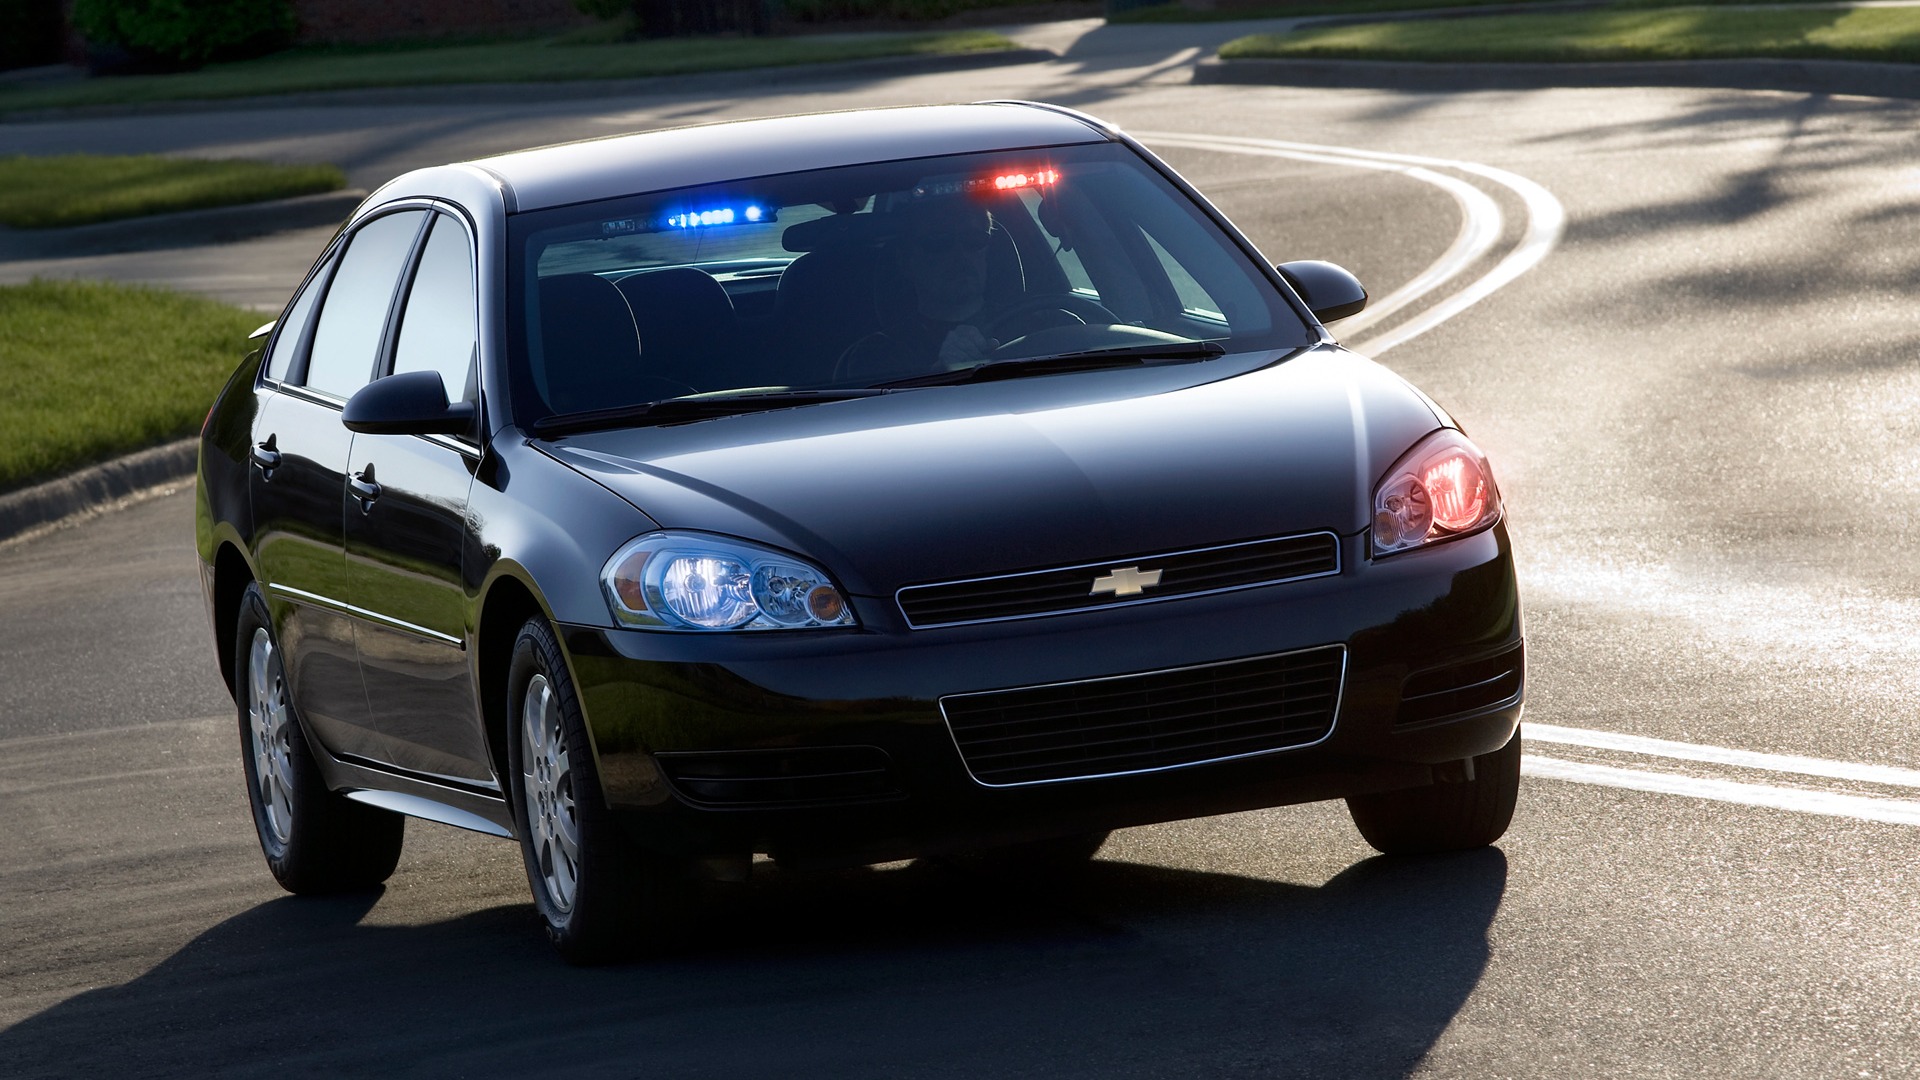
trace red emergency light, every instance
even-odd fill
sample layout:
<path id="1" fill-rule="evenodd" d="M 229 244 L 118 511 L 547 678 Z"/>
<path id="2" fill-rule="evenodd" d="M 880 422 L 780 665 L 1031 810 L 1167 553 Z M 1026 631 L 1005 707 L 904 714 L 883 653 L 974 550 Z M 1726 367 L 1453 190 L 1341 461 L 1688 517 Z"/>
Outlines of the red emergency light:
<path id="1" fill-rule="evenodd" d="M 1056 170 L 1048 168 L 1030 172 L 1004 174 L 994 177 L 993 186 L 998 190 L 1010 190 L 1028 187 L 1042 187 L 1055 185 L 1061 176 Z"/>

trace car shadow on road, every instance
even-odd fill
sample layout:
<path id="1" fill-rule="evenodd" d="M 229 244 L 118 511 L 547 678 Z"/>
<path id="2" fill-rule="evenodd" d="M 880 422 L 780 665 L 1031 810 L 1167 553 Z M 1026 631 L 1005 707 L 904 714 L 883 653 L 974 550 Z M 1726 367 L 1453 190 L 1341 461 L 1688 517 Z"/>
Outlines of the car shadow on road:
<path id="1" fill-rule="evenodd" d="M 1506 858 L 1495 848 L 1449 857 L 1363 860 L 1319 887 L 1104 861 L 1066 887 L 935 864 L 828 875 L 767 874 L 711 904 L 697 938 L 671 957 L 606 969 L 568 969 L 550 954 L 526 905 L 503 906 L 424 926 L 380 926 L 379 895 L 268 901 L 205 932 L 151 971 L 125 985 L 86 992 L 0 1033 L 0 1059 L 10 1077 L 318 1074 L 439 1075 L 963 1077 L 1211 1076 L 1387 1078 L 1408 1076 L 1477 986 L 1488 960 L 1487 930 L 1505 891 Z"/>

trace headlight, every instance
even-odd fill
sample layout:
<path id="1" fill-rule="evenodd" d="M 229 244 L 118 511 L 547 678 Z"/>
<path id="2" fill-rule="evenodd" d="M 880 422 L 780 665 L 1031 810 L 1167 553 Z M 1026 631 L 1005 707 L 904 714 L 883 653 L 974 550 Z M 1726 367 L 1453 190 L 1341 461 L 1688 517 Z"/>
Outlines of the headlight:
<path id="1" fill-rule="evenodd" d="M 1375 489 L 1371 540 L 1374 556 L 1385 555 L 1485 529 L 1499 519 L 1503 508 L 1486 457 L 1460 432 L 1445 428 L 1425 438 L 1397 462 Z"/>
<path id="2" fill-rule="evenodd" d="M 694 533 L 656 532 L 629 541 L 606 563 L 600 579 L 613 617 L 624 625 L 674 630 L 754 630 L 846 626 L 854 624 L 849 604 L 824 572 L 801 559 L 747 542 Z"/>

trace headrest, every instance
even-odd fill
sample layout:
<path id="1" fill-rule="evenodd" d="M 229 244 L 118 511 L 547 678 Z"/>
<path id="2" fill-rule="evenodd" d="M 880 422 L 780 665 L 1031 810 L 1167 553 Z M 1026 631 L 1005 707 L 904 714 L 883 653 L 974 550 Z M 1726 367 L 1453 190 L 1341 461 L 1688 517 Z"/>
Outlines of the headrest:
<path id="1" fill-rule="evenodd" d="M 710 274 L 695 267 L 670 267 L 631 274 L 618 280 L 617 287 L 632 308 L 635 320 L 644 327 L 666 313 L 675 313 L 689 316 L 732 317 L 733 305 L 723 286 Z"/>
<path id="2" fill-rule="evenodd" d="M 782 247 L 789 252 L 808 252 L 848 244 L 875 244 L 892 231 L 883 215 L 865 214 L 842 214 L 795 223 L 784 230 L 781 237 Z"/>

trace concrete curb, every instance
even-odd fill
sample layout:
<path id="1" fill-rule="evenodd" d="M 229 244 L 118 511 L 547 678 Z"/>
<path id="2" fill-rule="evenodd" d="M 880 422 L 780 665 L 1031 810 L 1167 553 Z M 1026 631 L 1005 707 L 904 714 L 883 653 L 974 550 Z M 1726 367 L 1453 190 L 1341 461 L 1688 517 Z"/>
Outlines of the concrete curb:
<path id="1" fill-rule="evenodd" d="M 148 488 L 190 477 L 197 467 L 198 438 L 189 438 L 149 449 L 80 470 L 67 476 L 0 496 L 0 542 L 89 509 L 122 499 Z"/>
<path id="2" fill-rule="evenodd" d="M 360 189 L 345 190 L 262 202 L 171 213 L 60 229 L 18 230 L 0 228 L 0 261 L 74 257 L 230 242 L 284 230 L 342 223 L 368 193 Z"/>
<path id="3" fill-rule="evenodd" d="M 649 77 L 548 82 L 457 84 L 302 92 L 247 98 L 200 99 L 34 109 L 0 112 L 0 122 L 24 122 L 95 117 L 297 108 L 442 104 L 519 104 L 621 96 L 699 93 L 721 90 L 737 92 L 745 85 L 761 86 L 947 72 L 1053 61 L 1060 55 L 1045 48 L 1019 48 L 981 52 L 883 57 L 834 63 L 816 63 Z"/>
<path id="4" fill-rule="evenodd" d="M 1599 63 L 1498 63 L 1458 64 L 1353 60 L 1207 59 L 1196 65 L 1192 82 L 1207 84 L 1277 85 L 1316 88 L 1364 88 L 1419 91 L 1529 90 L 1563 87 L 1682 87 L 1763 90 L 1920 99 L 1920 66 L 1854 61 L 1752 59 Z"/>

